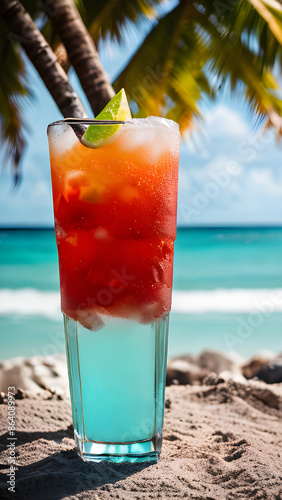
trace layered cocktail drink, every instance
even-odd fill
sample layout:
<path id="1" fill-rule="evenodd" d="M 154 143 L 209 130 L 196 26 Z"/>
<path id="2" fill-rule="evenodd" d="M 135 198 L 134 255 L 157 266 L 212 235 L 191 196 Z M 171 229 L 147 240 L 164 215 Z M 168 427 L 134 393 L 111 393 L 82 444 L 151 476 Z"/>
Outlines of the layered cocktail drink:
<path id="1" fill-rule="evenodd" d="M 51 124 L 48 129 L 52 178 L 55 225 L 59 259 L 61 303 L 64 316 L 71 399 L 76 443 L 85 460 L 137 461 L 156 460 L 160 454 L 163 418 L 168 326 L 172 289 L 173 251 L 176 229 L 178 163 L 180 139 L 178 126 L 172 121 L 154 117 L 144 119 L 134 119 L 123 123 L 76 120 L 64 120 Z M 94 146 L 88 147 L 80 139 L 88 126 L 101 128 L 96 137 L 111 137 Z M 105 127 L 112 127 L 112 133 L 104 133 Z"/>

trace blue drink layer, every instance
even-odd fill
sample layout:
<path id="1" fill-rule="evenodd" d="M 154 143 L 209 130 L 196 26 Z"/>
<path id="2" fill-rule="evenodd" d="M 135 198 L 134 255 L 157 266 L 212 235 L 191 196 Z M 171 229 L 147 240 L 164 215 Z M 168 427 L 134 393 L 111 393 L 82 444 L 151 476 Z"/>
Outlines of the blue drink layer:
<path id="1" fill-rule="evenodd" d="M 87 459 L 100 459 L 112 457 L 114 461 L 121 461 L 117 458 L 123 456 L 122 460 L 134 461 L 144 459 L 157 458 L 160 450 L 163 417 L 168 319 L 157 321 L 151 325 L 143 325 L 125 320 L 108 321 L 105 327 L 97 332 L 92 332 L 84 328 L 79 324 L 65 317 L 65 325 L 71 397 L 76 440 L 82 454 Z"/>
<path id="2" fill-rule="evenodd" d="M 85 430 L 87 439 L 108 442 L 118 442 L 142 440 L 153 436 L 154 428 L 154 410 L 155 406 L 154 395 L 154 365 L 155 337 L 149 329 L 143 332 L 142 326 L 136 325 L 132 331 L 118 333 L 109 328 L 105 336 L 102 332 L 95 332 L 81 331 L 78 340 Z"/>

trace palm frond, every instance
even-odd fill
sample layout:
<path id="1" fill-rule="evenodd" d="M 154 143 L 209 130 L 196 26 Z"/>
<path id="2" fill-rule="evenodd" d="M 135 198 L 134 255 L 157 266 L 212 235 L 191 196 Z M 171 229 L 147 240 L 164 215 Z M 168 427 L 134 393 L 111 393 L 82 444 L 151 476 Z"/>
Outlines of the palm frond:
<path id="1" fill-rule="evenodd" d="M 17 169 L 25 144 L 23 131 L 24 127 L 22 116 L 22 105 L 24 100 L 31 95 L 25 80 L 25 67 L 18 47 L 16 43 L 11 44 L 8 38 L 1 37 L 0 42 L 0 63 L 1 67 L 0 78 L 0 105 L 1 109 L 0 120 L 0 131 L 1 141 L 6 149 L 6 157 L 10 159 Z M 1 33 L 6 32 L 4 24 L 0 23 Z"/>
<path id="2" fill-rule="evenodd" d="M 176 118 L 181 124 L 182 129 L 190 125 L 192 116 L 199 115 L 198 102 L 203 93 L 212 94 L 209 82 L 204 73 L 204 67 L 207 61 L 208 53 L 201 37 L 197 31 L 193 16 L 197 13 L 193 5 L 181 4 L 161 19 L 157 25 L 149 34 L 126 68 L 119 76 L 114 84 L 116 90 L 122 87 L 126 88 L 129 97 L 138 107 L 137 117 L 152 114 Z"/>
<path id="3" fill-rule="evenodd" d="M 269 28 L 279 43 L 282 44 L 282 7 L 281 3 L 275 0 L 248 0 L 260 15 L 267 23 Z"/>
<path id="4" fill-rule="evenodd" d="M 116 90 L 124 86 L 134 104 L 133 109 L 138 108 L 137 116 L 155 114 L 170 117 L 179 122 L 183 130 L 190 126 L 192 118 L 199 115 L 198 103 L 204 93 L 211 97 L 218 93 L 221 86 L 229 84 L 232 93 L 244 95 L 252 110 L 260 116 L 282 116 L 282 103 L 272 91 L 279 87 L 270 70 L 282 53 L 281 47 L 265 19 L 254 9 L 249 0 L 243 0 L 219 9 L 217 3 L 203 0 L 194 4 L 183 2 L 163 17 L 148 35 L 140 48 L 114 83 Z"/>
<path id="5" fill-rule="evenodd" d="M 209 53 L 209 64 L 207 67 L 207 74 L 216 75 L 218 86 L 228 83 L 232 92 L 242 95 L 243 93 L 252 110 L 260 116 L 282 115 L 282 101 L 278 99 L 272 90 L 280 88 L 269 68 L 269 64 L 264 65 L 262 59 L 258 55 L 255 47 L 248 46 L 242 36 L 234 36 L 234 30 L 228 29 L 223 35 L 211 20 L 205 16 L 201 16 L 198 21 L 208 35 L 207 42 Z"/>
<path id="6" fill-rule="evenodd" d="M 277 40 L 267 22 L 257 11 L 253 6 L 250 0 L 240 0 L 234 4 L 233 8 L 226 8 L 223 16 L 223 11 L 216 8 L 217 4 L 206 0 L 205 4 L 211 9 L 205 16 L 206 20 L 214 25 L 222 36 L 223 40 L 227 37 L 231 37 L 235 43 L 237 39 L 241 39 L 241 43 L 249 47 L 257 56 L 256 65 L 262 69 L 266 67 L 272 68 L 276 60 L 282 58 L 282 46 Z M 280 28 L 280 34 L 282 37 L 282 31 Z"/>
<path id="7" fill-rule="evenodd" d="M 248 48 L 238 44 L 233 45 L 229 42 L 225 40 L 224 50 L 221 43 L 217 43 L 213 38 L 212 47 L 212 58 L 210 67 L 212 72 L 216 73 L 223 83 L 226 81 L 230 83 L 231 90 L 234 92 L 243 90 L 252 109 L 259 114 L 266 115 L 270 109 L 274 109 L 282 115 L 282 102 L 277 99 L 269 90 L 278 88 L 278 84 L 270 71 L 266 69 L 262 71 L 256 67 L 256 55 L 251 52 Z M 232 51 L 232 57 L 230 57 L 230 51 Z"/>
<path id="8" fill-rule="evenodd" d="M 111 39 L 120 42 L 123 35 L 130 25 L 135 26 L 138 30 L 138 25 L 142 22 L 147 23 L 157 18 L 159 14 L 159 6 L 164 3 L 164 0 L 105 0 L 98 2 L 93 2 L 93 0 L 83 0 L 84 5 L 87 15 L 83 19 L 92 37 L 97 44 L 98 39 L 103 39 L 109 35 Z"/>

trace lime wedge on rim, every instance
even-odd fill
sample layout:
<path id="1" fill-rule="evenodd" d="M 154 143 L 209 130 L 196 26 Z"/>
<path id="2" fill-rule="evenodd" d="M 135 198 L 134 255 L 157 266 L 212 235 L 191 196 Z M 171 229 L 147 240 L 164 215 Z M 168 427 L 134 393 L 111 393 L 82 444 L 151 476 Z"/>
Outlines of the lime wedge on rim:
<path id="1" fill-rule="evenodd" d="M 113 141 L 121 131 L 123 124 L 117 125 L 89 125 L 81 138 L 81 142 L 86 146 L 92 148 L 99 148 Z M 109 120 L 124 121 L 129 120 L 132 118 L 126 95 L 124 89 L 121 89 L 109 102 L 101 112 L 100 112 L 95 119 L 100 120 Z"/>

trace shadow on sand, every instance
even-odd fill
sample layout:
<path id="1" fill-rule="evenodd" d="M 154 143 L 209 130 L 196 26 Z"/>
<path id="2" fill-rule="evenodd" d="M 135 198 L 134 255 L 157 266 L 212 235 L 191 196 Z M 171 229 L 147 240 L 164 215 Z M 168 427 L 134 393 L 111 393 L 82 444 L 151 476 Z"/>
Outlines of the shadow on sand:
<path id="1" fill-rule="evenodd" d="M 116 464 L 107 462 L 93 463 L 86 463 L 78 455 L 75 448 L 69 450 L 56 452 L 47 457 L 19 467 L 16 472 L 16 493 L 10 493 L 7 488 L 7 463 L 0 465 L 0 498 L 6 499 L 29 500 L 58 500 L 63 498 L 74 497 L 78 494 L 101 487 L 107 492 L 107 484 L 113 484 L 148 467 L 153 464 L 140 463 L 136 464 Z M 63 437 L 70 437 L 72 433 L 70 428 L 63 431 L 39 433 L 17 432 L 17 446 L 29 443 L 28 452 L 30 456 L 30 444 L 35 443 L 34 452 L 38 457 L 39 438 L 60 443 Z M 6 450 L 8 433 L 0 436 L 1 451 Z M 92 492 L 91 498 L 99 500 L 99 495 Z M 32 461 L 31 455 L 28 462 Z M 20 452 L 23 453 L 23 447 Z"/>

